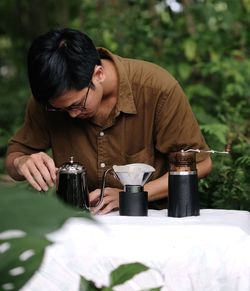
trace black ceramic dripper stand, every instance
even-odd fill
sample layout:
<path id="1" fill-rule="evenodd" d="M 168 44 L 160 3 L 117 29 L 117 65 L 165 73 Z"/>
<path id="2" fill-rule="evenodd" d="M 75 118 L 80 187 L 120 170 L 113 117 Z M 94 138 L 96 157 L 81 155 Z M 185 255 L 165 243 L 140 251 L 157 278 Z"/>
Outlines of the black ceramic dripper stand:
<path id="1" fill-rule="evenodd" d="M 152 174 L 156 170 L 151 166 L 146 164 L 140 163 L 132 163 L 134 164 L 120 165 L 122 166 L 113 165 L 113 171 L 114 175 L 119 181 L 123 186 L 123 190 L 119 194 L 119 212 L 121 216 L 148 216 L 148 192 L 144 191 L 144 184 L 148 181 Z"/>
<path id="2" fill-rule="evenodd" d="M 170 153 L 169 158 L 169 186 L 168 209 L 168 216 L 173 217 L 198 216 L 200 213 L 200 209 L 198 189 L 198 179 L 196 167 L 196 152 L 189 152 L 181 151 L 177 152 Z"/>
<path id="3" fill-rule="evenodd" d="M 119 211 L 121 216 L 147 216 L 148 214 L 148 192 L 144 191 L 143 186 L 139 185 L 124 185 L 124 191 L 119 192 Z"/>

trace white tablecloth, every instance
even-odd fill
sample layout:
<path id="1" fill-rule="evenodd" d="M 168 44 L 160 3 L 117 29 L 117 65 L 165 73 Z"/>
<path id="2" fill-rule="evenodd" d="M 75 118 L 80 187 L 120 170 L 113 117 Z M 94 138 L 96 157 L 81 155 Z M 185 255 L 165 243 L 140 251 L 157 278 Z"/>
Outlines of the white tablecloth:
<path id="1" fill-rule="evenodd" d="M 118 212 L 107 215 L 97 216 L 98 224 L 79 218 L 71 218 L 64 224 L 62 228 L 48 237 L 55 243 L 46 249 L 44 260 L 40 269 L 25 286 L 21 291 L 60 291 L 65 290 L 74 291 L 79 289 L 80 275 L 95 282 L 98 287 L 108 285 L 110 272 L 123 263 L 140 262 L 148 266 L 150 270 L 139 274 L 124 284 L 113 288 L 120 291 L 139 290 L 161 286 L 163 286 L 161 290 L 172 291 L 250 291 L 250 213 L 246 211 L 222 210 L 201 210 L 201 215 L 197 217 L 173 218 L 167 217 L 167 210 L 158 211 L 149 210 L 149 217 L 131 217 L 119 216 Z"/>

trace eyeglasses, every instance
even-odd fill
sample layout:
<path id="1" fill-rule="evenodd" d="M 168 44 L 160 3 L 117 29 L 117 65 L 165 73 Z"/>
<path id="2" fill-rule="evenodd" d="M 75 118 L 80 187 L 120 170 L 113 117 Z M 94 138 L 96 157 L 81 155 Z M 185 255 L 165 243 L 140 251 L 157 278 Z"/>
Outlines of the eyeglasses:
<path id="1" fill-rule="evenodd" d="M 56 108 L 49 104 L 46 104 L 45 106 L 45 110 L 51 112 L 68 112 L 76 110 L 80 110 L 81 111 L 86 110 L 86 103 L 92 83 L 92 81 L 90 81 L 89 85 L 88 85 L 86 94 L 85 95 L 79 103 L 79 105 L 72 105 L 68 107 L 62 108 Z"/>

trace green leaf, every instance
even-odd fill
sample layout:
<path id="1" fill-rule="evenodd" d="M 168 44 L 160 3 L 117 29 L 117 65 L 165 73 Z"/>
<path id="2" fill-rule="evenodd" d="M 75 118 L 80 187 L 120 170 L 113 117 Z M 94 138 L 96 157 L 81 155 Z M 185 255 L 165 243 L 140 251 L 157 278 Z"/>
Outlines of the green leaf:
<path id="1" fill-rule="evenodd" d="M 194 40 L 188 39 L 184 42 L 183 46 L 184 44 L 184 51 L 186 56 L 189 61 L 193 60 L 194 59 L 196 55 L 196 51 L 197 47 L 196 42 L 192 41 Z"/>
<path id="2" fill-rule="evenodd" d="M 148 267 L 140 263 L 128 263 L 130 264 L 125 264 L 121 265 L 113 271 L 112 270 L 111 277 L 111 283 L 110 287 L 114 287 L 114 286 L 122 284 L 127 281 L 134 277 L 135 275 L 145 271 L 149 269 Z"/>
<path id="3" fill-rule="evenodd" d="M 243 157 L 239 157 L 236 161 L 236 165 L 239 166 L 250 166 L 250 157 L 248 156 L 241 156 Z"/>
<path id="4" fill-rule="evenodd" d="M 202 130 L 206 133 L 208 133 L 212 135 L 216 136 L 216 137 L 224 146 L 227 143 L 226 138 L 226 136 L 229 131 L 229 127 L 227 125 L 216 123 L 218 124 L 214 124 L 202 125 L 200 126 Z"/>
<path id="5" fill-rule="evenodd" d="M 48 240 L 40 238 L 29 236 L 25 236 L 25 237 L 6 240 L 4 241 L 0 239 L 0 246 L 5 246 L 3 245 L 9 246 L 9 249 L 4 252 L 0 252 L 0 290 L 4 289 L 5 284 L 11 284 L 14 290 L 19 290 L 29 279 L 39 267 L 43 258 L 44 250 L 45 247 L 50 244 Z M 22 273 L 15 275 L 13 273 L 18 272 L 18 270 Z"/>
<path id="6" fill-rule="evenodd" d="M 80 284 L 79 291 L 93 291 L 102 290 L 102 288 L 97 288 L 94 283 L 93 281 L 85 279 L 86 278 L 82 277 L 81 278 Z"/>
<path id="7" fill-rule="evenodd" d="M 192 107 L 193 111 L 200 124 L 206 124 L 204 125 L 210 124 L 214 124 L 219 123 L 219 121 L 216 117 L 209 114 L 205 111 L 204 107 L 195 105 L 193 106 Z"/>
<path id="8" fill-rule="evenodd" d="M 4 251 L 1 250 L 0 257 L 0 289 L 11 287 L 17 290 L 22 287 L 39 267 L 42 260 L 45 247 L 50 243 L 45 237 L 49 233 L 59 228 L 67 218 L 75 216 L 87 218 L 91 218 L 90 214 L 77 210 L 66 205 L 58 199 L 51 191 L 47 193 L 42 194 L 22 184 L 17 184 L 16 186 L 0 187 L 0 244 Z M 21 259 L 21 255 L 26 252 L 31 253 L 31 257 L 25 260 Z M 25 235 L 18 238 L 9 235 L 14 232 Z M 21 273 L 14 276 L 10 272 L 12 269 L 21 271 Z"/>
<path id="9" fill-rule="evenodd" d="M 180 77 L 184 80 L 188 79 L 188 77 L 190 77 L 192 69 L 192 67 L 186 63 L 180 63 L 178 66 L 178 70 Z"/>
<path id="10" fill-rule="evenodd" d="M 205 85 L 201 83 L 196 83 L 198 84 L 191 84 L 187 86 L 186 91 L 188 95 L 188 96 L 193 97 L 210 97 L 214 95 L 214 93 L 212 89 L 208 86 Z"/>
<path id="11" fill-rule="evenodd" d="M 109 47 L 114 53 L 117 49 L 117 44 L 113 38 L 113 36 L 111 32 L 109 30 L 105 29 L 103 32 L 103 37 L 104 41 L 108 48 Z"/>
<path id="12" fill-rule="evenodd" d="M 0 188 L 0 208 L 1 218 L 0 227 L 1 231 L 12 229 L 19 229 L 31 234 L 42 236 L 59 228 L 64 223 L 67 218 L 74 216 L 87 218 L 91 218 L 91 214 L 77 210 L 66 205 L 58 199 L 54 193 L 40 193 L 30 188 L 18 185 L 9 187 L 5 186 Z"/>

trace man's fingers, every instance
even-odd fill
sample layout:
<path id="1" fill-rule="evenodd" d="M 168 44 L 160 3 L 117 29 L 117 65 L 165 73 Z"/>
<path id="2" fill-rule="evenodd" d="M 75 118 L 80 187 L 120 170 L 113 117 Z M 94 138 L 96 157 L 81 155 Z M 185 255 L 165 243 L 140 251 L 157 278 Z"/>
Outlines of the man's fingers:
<path id="1" fill-rule="evenodd" d="M 91 210 L 92 214 L 105 214 L 111 212 L 113 210 L 118 208 L 118 205 L 119 201 L 118 201 L 111 196 L 108 195 L 104 197 L 102 203 L 96 207 L 92 207 Z"/>
<path id="2" fill-rule="evenodd" d="M 45 180 L 44 177 L 43 173 L 36 168 L 37 167 L 31 167 L 33 168 L 29 170 L 31 171 L 29 171 L 36 183 L 40 186 L 43 191 L 47 191 L 48 189 L 48 185 Z"/>
<path id="3" fill-rule="evenodd" d="M 57 170 L 54 163 L 53 159 L 46 154 L 42 152 L 30 155 L 19 157 L 13 162 L 19 174 L 23 176 L 36 190 L 41 191 L 41 190 L 46 191 L 48 190 L 48 186 L 53 187 L 56 180 L 56 172 Z"/>
<path id="4" fill-rule="evenodd" d="M 39 170 L 39 171 L 41 174 L 41 176 L 48 186 L 53 187 L 54 185 L 54 181 L 48 168 L 45 164 L 42 164 Z"/>
<path id="5" fill-rule="evenodd" d="M 42 157 L 44 158 L 44 162 L 50 174 L 50 176 L 53 182 L 55 183 L 56 181 L 56 177 L 57 167 L 56 169 L 55 164 L 52 158 L 51 159 L 48 155 L 44 154 L 46 156 Z"/>
<path id="6" fill-rule="evenodd" d="M 39 171 L 40 171 L 43 178 L 46 182 L 48 185 L 52 187 L 56 181 L 56 168 L 53 159 L 45 153 L 43 152 L 42 152 L 35 156 L 35 164 Z"/>
<path id="7" fill-rule="evenodd" d="M 91 203 L 95 202 L 95 201 L 99 200 L 101 192 L 101 189 L 97 189 L 95 190 L 90 193 L 89 194 L 89 198 Z M 105 189 L 104 192 L 105 194 Z"/>
<path id="8" fill-rule="evenodd" d="M 117 209 L 118 209 L 118 208 L 115 203 L 114 201 L 110 203 L 106 205 L 107 206 L 103 208 L 96 213 L 101 214 L 106 214 L 112 211 L 113 209 L 113 211 Z"/>
<path id="9" fill-rule="evenodd" d="M 36 181 L 32 175 L 27 171 L 28 172 L 24 174 L 25 179 L 26 179 L 31 186 L 38 191 L 42 191 L 42 189 L 38 183 Z"/>

